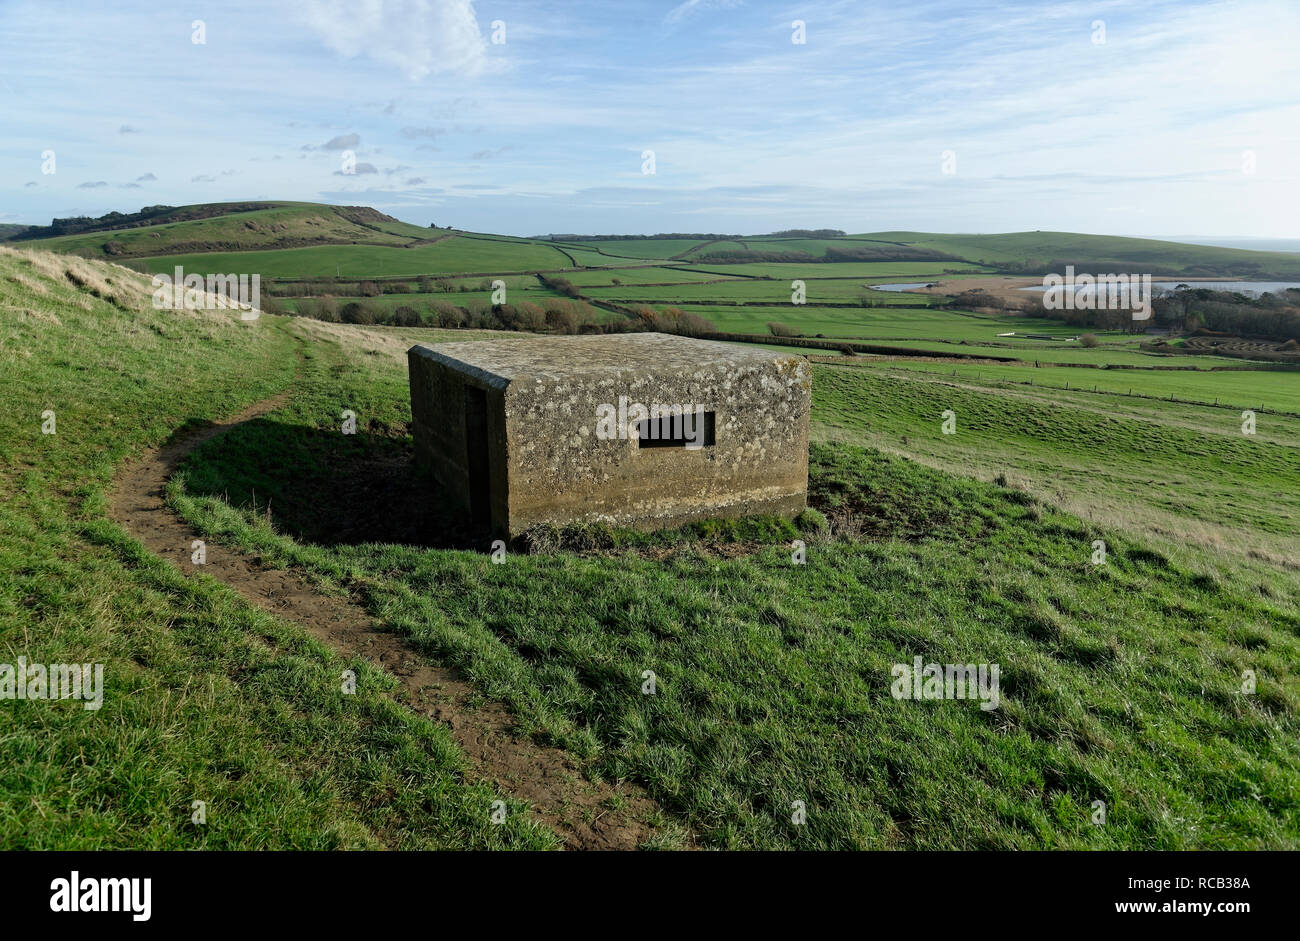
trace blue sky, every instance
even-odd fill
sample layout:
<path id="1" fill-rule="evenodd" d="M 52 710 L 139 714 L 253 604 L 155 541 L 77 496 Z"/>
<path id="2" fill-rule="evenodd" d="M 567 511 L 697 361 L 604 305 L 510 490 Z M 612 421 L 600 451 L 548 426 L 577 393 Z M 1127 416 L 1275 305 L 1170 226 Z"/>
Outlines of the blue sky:
<path id="1" fill-rule="evenodd" d="M 152 205 L 252 199 L 294 199 L 370 205 L 408 221 L 524 235 L 552 232 L 763 232 L 792 227 L 983 232 L 1047 229 L 1153 236 L 1300 237 L 1300 8 L 1295 0 L 1101 0 L 1055 3 L 906 0 L 792 3 L 722 1 L 577 3 L 440 0 L 267 0 L 208 3 L 0 0 L 0 89 L 4 103 L 0 221 L 31 222 Z M 193 20 L 203 20 L 205 43 L 193 43 Z M 804 21 L 805 43 L 792 43 L 794 21 Z M 354 155 L 358 173 L 342 173 L 345 152 Z M 42 173 L 45 151 L 54 151 L 55 173 Z M 642 172 L 646 150 L 654 152 L 655 173 Z"/>

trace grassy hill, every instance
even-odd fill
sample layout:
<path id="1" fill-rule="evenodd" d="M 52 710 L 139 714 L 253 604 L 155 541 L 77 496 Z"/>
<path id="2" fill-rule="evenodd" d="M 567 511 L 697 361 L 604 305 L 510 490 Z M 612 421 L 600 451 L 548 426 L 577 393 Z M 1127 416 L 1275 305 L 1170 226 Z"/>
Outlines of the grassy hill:
<path id="1" fill-rule="evenodd" d="M 745 848 L 1300 848 L 1300 563 L 1295 554 L 1300 418 L 1262 413 L 1256 436 L 1242 436 L 1235 412 L 1157 398 L 1029 387 L 1008 376 L 862 358 L 815 365 L 810 498 L 826 519 L 703 524 L 657 535 L 577 529 L 498 564 L 429 515 L 406 480 L 413 451 L 403 350 L 411 342 L 473 333 L 328 324 L 267 315 L 246 323 L 225 312 L 154 311 L 145 276 L 97 260 L 0 248 L 0 525 L 14 537 L 0 544 L 0 662 L 104 662 L 107 691 L 99 713 L 73 703 L 9 702 L 0 711 L 0 845 L 18 848 L 549 848 L 559 840 L 509 787 L 476 777 L 449 731 L 395 697 L 396 678 L 364 657 L 344 658 L 302 625 L 259 610 L 225 582 L 180 570 L 147 551 L 108 516 L 108 490 L 128 460 L 174 435 L 278 393 L 274 410 L 203 445 L 168 483 L 168 502 L 218 550 L 238 553 L 260 569 L 301 574 L 323 595 L 352 597 L 410 650 L 400 669 L 424 663 L 454 664 L 490 708 L 508 709 L 521 740 L 551 743 L 590 778 L 641 785 L 668 826 L 705 846 Z M 991 713 L 962 701 L 916 703 L 890 697 L 890 666 L 921 654 L 927 661 L 1000 663 L 1002 706 Z M 556 251 L 535 240 L 488 240 L 493 252 Z M 942 331 L 957 313 L 923 310 L 924 332 Z M 339 409 L 356 410 L 360 434 L 338 434 Z M 337 692 L 343 668 L 361 677 L 355 698 Z M 505 825 L 493 825 L 486 810 L 499 798 L 511 808 Z M 660 695 L 640 695 L 642 670 L 659 675 Z M 790 541 L 808 542 L 807 565 L 791 565 Z M 189 822 L 194 799 L 208 802 L 208 824 Z M 943 409 L 957 414 L 957 435 L 940 432 Z M 1107 825 L 1091 825 L 1094 800 L 1107 803 Z M 807 825 L 791 823 L 793 801 L 807 803 Z M 1095 539 L 1107 542 L 1108 562 L 1092 565 Z M 57 413 L 57 433 L 41 434 L 45 411 Z M 1241 372 L 1255 383 L 1296 374 Z M 1257 691 L 1242 693 L 1243 671 L 1257 674 Z"/>
<path id="2" fill-rule="evenodd" d="M 119 260 L 152 255 L 172 255 L 201 252 L 244 251 L 328 245 L 382 245 L 401 246 L 432 241 L 448 233 L 406 224 L 367 207 L 352 207 L 305 203 L 236 203 L 232 204 L 202 204 L 165 211 L 126 225 L 113 221 L 76 234 L 21 240 L 24 246 L 91 257 Z"/>
<path id="3" fill-rule="evenodd" d="M 0 392 L 11 405 L 0 420 L 0 663 L 104 663 L 105 698 L 100 711 L 86 711 L 79 702 L 4 701 L 0 717 L 6 759 L 0 769 L 0 845 L 9 849 L 548 848 L 557 840 L 523 813 L 523 805 L 483 784 L 464 781 L 464 761 L 444 727 L 421 719 L 391 698 L 391 681 L 365 662 L 349 663 L 295 625 L 254 608 L 227 586 L 204 576 L 189 577 L 147 552 L 107 517 L 107 491 L 124 462 L 182 429 L 220 418 L 291 384 L 301 343 L 269 316 L 248 324 L 223 312 L 154 311 L 147 279 L 126 269 L 85 259 L 0 247 Z M 350 665 L 361 677 L 355 697 L 340 697 L 338 676 Z M 505 797 L 513 810 L 505 825 L 494 825 L 487 814 L 492 801 Z M 191 823 L 194 800 L 207 802 L 207 824 Z M 41 432 L 51 411 L 53 434 Z"/>
<path id="4" fill-rule="evenodd" d="M 1038 231 L 987 235 L 971 235 L 900 232 L 874 233 L 853 238 L 875 239 L 952 254 L 973 261 L 1025 273 L 1061 272 L 1068 263 L 1080 271 L 1149 273 L 1158 276 L 1300 279 L 1300 253 L 1268 252 L 1103 235 Z"/>

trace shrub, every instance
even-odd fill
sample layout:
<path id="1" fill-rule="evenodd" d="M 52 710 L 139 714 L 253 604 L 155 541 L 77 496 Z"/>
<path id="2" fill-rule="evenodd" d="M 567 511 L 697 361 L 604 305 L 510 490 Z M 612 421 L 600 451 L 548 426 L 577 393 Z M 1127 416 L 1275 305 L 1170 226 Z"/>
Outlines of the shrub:
<path id="1" fill-rule="evenodd" d="M 340 315 L 343 322 L 360 325 L 374 325 L 379 319 L 379 313 L 372 304 L 364 302 L 350 302 L 341 308 Z"/>
<path id="2" fill-rule="evenodd" d="M 545 322 L 550 329 L 558 333 L 567 334 L 576 334 L 578 329 L 578 316 L 571 310 L 552 307 L 545 311 Z"/>
<path id="3" fill-rule="evenodd" d="M 537 305 L 530 302 L 524 302 L 517 306 L 517 319 L 519 329 L 535 332 L 539 332 L 547 328 L 545 311 Z"/>
<path id="4" fill-rule="evenodd" d="M 433 302 L 432 308 L 435 314 L 438 325 L 444 328 L 459 328 L 464 327 L 467 321 L 467 315 L 463 309 L 444 301 Z"/>
<path id="5" fill-rule="evenodd" d="M 684 312 L 678 320 L 678 329 L 683 335 L 695 337 L 716 333 L 717 329 L 716 325 L 706 318 L 693 312 Z"/>

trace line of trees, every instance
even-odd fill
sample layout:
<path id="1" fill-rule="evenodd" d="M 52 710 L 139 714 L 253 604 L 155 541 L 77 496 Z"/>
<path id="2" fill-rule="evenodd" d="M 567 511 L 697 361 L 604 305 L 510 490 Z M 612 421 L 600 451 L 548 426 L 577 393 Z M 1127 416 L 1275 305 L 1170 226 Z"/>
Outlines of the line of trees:
<path id="1" fill-rule="evenodd" d="M 641 234 L 618 234 L 602 235 L 554 233 L 531 237 L 540 240 L 567 241 L 581 242 L 586 241 L 657 240 L 733 240 L 747 238 L 777 237 L 792 238 L 836 238 L 846 236 L 846 231 L 837 229 L 789 229 L 770 233 L 766 236 L 746 236 L 735 234 L 707 233 L 658 233 L 649 235 Z"/>
<path id="2" fill-rule="evenodd" d="M 911 261 L 935 262 L 942 261 L 962 261 L 959 257 L 932 250 L 903 246 L 877 245 L 849 245 L 849 247 L 828 246 L 822 255 L 818 256 L 805 251 L 795 250 L 728 250 L 707 252 L 696 257 L 696 261 L 703 264 L 769 263 L 798 263 L 817 264 L 850 262 Z"/>
<path id="3" fill-rule="evenodd" d="M 344 280 L 336 278 L 324 278 L 312 281 L 290 282 L 263 282 L 263 292 L 279 297 L 306 297 L 330 295 L 334 296 L 375 297 L 387 294 L 408 294 L 463 293 L 492 290 L 491 278 L 483 278 L 475 282 L 463 280 L 458 281 L 446 276 L 425 276 L 409 281 Z"/>
<path id="4" fill-rule="evenodd" d="M 1151 319 L 1134 321 L 1130 309 L 1100 310 L 1048 310 L 1043 303 L 1043 297 L 1035 293 L 1030 302 L 1030 310 L 1034 315 L 1067 323 L 1075 326 L 1142 333 L 1152 325 L 1177 333 L 1205 333 L 1282 342 L 1300 339 L 1300 289 L 1256 295 L 1179 285 L 1174 291 L 1155 291 L 1152 300 Z M 989 307 L 1010 306 L 999 298 L 976 292 L 968 292 L 955 298 L 952 307 L 982 306 Z"/>
<path id="5" fill-rule="evenodd" d="M 1243 337 L 1281 341 L 1300 341 L 1300 290 L 1294 289 L 1255 296 L 1203 288 L 1188 287 L 1158 296 L 1153 301 L 1153 318 L 1157 325 L 1186 333 L 1211 332 Z"/>
<path id="6" fill-rule="evenodd" d="M 536 332 L 576 333 L 602 322 L 601 314 L 585 303 L 562 299 L 551 299 L 542 304 L 529 303 L 493 305 L 477 299 L 461 306 L 444 300 L 420 301 L 395 306 L 367 299 L 351 300 L 324 295 L 297 299 L 292 310 L 271 298 L 263 297 L 263 309 L 270 313 L 284 313 L 330 322 L 369 325 L 517 330 Z"/>
<path id="7" fill-rule="evenodd" d="M 547 235 L 532 236 L 532 239 L 568 242 L 641 240 L 728 240 L 741 238 L 744 236 L 712 233 L 659 233 L 651 235 L 601 235 L 552 233 Z"/>
<path id="8" fill-rule="evenodd" d="M 450 329 L 488 329 L 560 334 L 615 333 L 655 331 L 691 336 L 705 336 L 717 332 L 716 325 L 700 315 L 671 306 L 657 310 L 647 305 L 636 305 L 628 317 L 609 316 L 582 301 L 556 298 L 541 304 L 529 302 L 493 305 L 475 300 L 463 306 L 440 300 L 391 306 L 370 300 L 341 300 L 329 295 L 297 299 L 292 310 L 273 298 L 262 297 L 263 311 L 339 323 L 409 327 L 438 327 Z"/>
<path id="9" fill-rule="evenodd" d="M 831 229 L 790 229 L 769 233 L 770 237 L 801 238 L 821 239 L 842 237 L 846 235 L 845 230 Z"/>

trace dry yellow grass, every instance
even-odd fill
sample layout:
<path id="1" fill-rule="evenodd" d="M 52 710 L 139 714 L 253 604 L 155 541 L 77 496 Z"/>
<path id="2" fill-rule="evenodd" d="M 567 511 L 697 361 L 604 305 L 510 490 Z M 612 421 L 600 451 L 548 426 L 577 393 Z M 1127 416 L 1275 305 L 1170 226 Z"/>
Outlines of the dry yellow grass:
<path id="1" fill-rule="evenodd" d="M 58 296 L 57 306 L 74 305 L 87 312 L 93 308 L 92 298 L 103 300 L 124 311 L 182 316 L 205 320 L 214 326 L 229 327 L 241 319 L 239 313 L 226 306 L 225 298 L 204 291 L 202 308 L 193 309 L 155 308 L 153 301 L 155 287 L 150 276 L 116 264 L 45 251 L 0 246 L 0 261 L 9 271 L 5 279 L 20 288 L 31 299 Z M 36 310 L 26 306 L 6 305 L 8 309 L 21 311 L 30 318 L 56 324 L 60 322 L 52 310 Z M 70 285 L 74 290 L 71 294 L 57 289 Z"/>
<path id="2" fill-rule="evenodd" d="M 295 327 L 305 339 L 332 341 L 351 351 L 380 356 L 405 364 L 407 351 L 416 343 L 435 343 L 494 338 L 525 338 L 533 335 L 523 332 L 479 330 L 455 330 L 432 328 L 404 328 L 377 326 L 363 326 L 319 321 L 302 317 L 295 321 Z"/>

